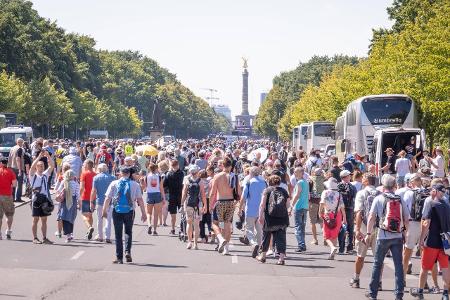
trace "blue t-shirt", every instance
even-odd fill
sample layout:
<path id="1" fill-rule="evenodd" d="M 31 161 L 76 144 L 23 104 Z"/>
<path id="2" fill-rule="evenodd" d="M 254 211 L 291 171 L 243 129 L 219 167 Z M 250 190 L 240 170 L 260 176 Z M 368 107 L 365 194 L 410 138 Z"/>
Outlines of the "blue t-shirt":
<path id="1" fill-rule="evenodd" d="M 298 200 L 295 205 L 295 210 L 305 209 L 309 209 L 309 204 L 308 200 L 309 196 L 309 184 L 307 180 L 301 179 L 297 182 L 297 183 L 294 190 L 294 194 L 295 196 L 299 187 L 301 188 L 301 192 Z"/>
<path id="2" fill-rule="evenodd" d="M 115 180 L 114 176 L 110 175 L 106 173 L 100 173 L 94 177 L 93 182 L 93 186 L 96 190 L 96 203 L 97 205 L 101 205 L 103 206 L 105 199 L 105 195 L 108 188 L 111 183 Z"/>
<path id="3" fill-rule="evenodd" d="M 256 177 L 252 178 L 244 185 L 243 190 L 244 199 L 246 200 L 245 212 L 247 217 L 258 217 L 259 213 L 259 208 L 261 201 L 263 192 L 267 185 L 264 180 L 260 175 Z"/>

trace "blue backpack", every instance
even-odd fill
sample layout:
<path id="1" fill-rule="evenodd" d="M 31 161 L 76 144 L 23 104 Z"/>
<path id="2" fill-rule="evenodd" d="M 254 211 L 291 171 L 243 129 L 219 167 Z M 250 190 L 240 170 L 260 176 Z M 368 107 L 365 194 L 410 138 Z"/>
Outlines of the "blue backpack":
<path id="1" fill-rule="evenodd" d="M 117 213 L 129 213 L 133 208 L 131 196 L 131 190 L 130 179 L 128 178 L 126 179 L 122 178 L 124 179 L 120 179 L 117 185 L 117 192 L 115 196 L 113 198 L 113 202 L 114 208 Z"/>

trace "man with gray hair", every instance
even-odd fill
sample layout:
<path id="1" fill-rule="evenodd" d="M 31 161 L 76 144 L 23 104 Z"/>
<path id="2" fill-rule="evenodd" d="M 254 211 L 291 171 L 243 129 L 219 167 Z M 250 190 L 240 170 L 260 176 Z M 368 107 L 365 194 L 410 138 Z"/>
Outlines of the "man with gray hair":
<path id="1" fill-rule="evenodd" d="M 259 208 L 263 192 L 267 185 L 264 179 L 261 175 L 261 169 L 255 166 L 250 168 L 250 178 L 244 186 L 240 202 L 240 211 L 244 210 L 244 204 L 245 206 L 245 210 L 246 236 L 252 247 L 252 256 L 254 259 L 257 255 L 262 241 L 262 225 L 258 220 Z"/>
<path id="2" fill-rule="evenodd" d="M 394 188 L 396 184 L 396 179 L 392 176 L 388 174 L 384 174 L 381 180 L 383 188 L 383 193 L 374 199 L 369 213 L 367 225 L 367 234 L 365 238 L 365 242 L 368 246 L 371 241 L 371 235 L 374 231 L 376 220 L 379 219 L 379 230 L 377 238 L 376 250 L 369 290 L 366 294 L 367 299 L 377 299 L 381 273 L 385 257 L 388 251 L 391 251 L 395 269 L 395 292 L 396 300 L 403 299 L 404 288 L 405 284 L 404 279 L 404 273 L 402 261 L 403 241 L 402 235 L 404 230 L 408 230 L 409 220 L 409 212 L 405 203 L 399 196 L 394 194 Z"/>
<path id="3" fill-rule="evenodd" d="M 17 186 L 13 190 L 13 194 L 14 202 L 25 202 L 20 198 L 22 197 L 23 181 L 23 176 L 25 171 L 24 162 L 24 157 L 25 153 L 23 148 L 22 148 L 24 141 L 22 138 L 18 138 L 14 147 L 12 147 L 9 154 L 7 167 L 12 169 L 15 174 L 17 181 Z"/>
<path id="4" fill-rule="evenodd" d="M 104 163 L 98 164 L 97 170 L 98 174 L 93 178 L 93 183 L 90 198 L 90 207 L 92 212 L 96 207 L 97 211 L 97 233 L 96 241 L 102 242 L 105 235 L 105 243 L 111 243 L 111 223 L 112 211 L 113 207 L 111 206 L 109 210 L 108 210 L 105 227 L 103 227 L 103 219 L 102 215 L 106 192 L 109 186 L 115 179 L 115 177 L 109 174 L 108 166 Z"/>

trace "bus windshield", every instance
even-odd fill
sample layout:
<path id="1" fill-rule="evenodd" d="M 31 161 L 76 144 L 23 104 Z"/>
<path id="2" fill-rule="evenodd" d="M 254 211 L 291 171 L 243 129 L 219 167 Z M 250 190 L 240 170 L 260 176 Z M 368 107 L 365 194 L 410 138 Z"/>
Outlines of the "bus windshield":
<path id="1" fill-rule="evenodd" d="M 0 146 L 3 147 L 12 147 L 16 145 L 16 140 L 19 138 L 26 140 L 26 136 L 25 133 L 0 133 Z"/>
<path id="2" fill-rule="evenodd" d="M 332 132 L 334 128 L 335 127 L 331 124 L 315 124 L 314 127 L 314 134 L 315 136 L 324 137 L 330 137 L 332 136 Z"/>
<path id="3" fill-rule="evenodd" d="M 368 120 L 374 125 L 402 125 L 405 121 L 411 109 L 412 105 L 412 101 L 408 98 L 404 97 L 405 98 L 394 97 L 396 98 L 370 98 L 362 100 L 362 107 L 367 116 Z"/>

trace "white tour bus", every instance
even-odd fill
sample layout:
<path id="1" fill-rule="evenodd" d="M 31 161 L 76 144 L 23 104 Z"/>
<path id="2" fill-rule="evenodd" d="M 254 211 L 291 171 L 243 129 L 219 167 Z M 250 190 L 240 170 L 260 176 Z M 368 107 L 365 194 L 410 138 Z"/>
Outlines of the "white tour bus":
<path id="1" fill-rule="evenodd" d="M 312 149 L 324 150 L 327 145 L 335 142 L 333 138 L 334 126 L 331 122 L 321 121 L 315 121 L 311 122 L 307 128 L 306 145 L 306 151 L 308 155 Z"/>
<path id="2" fill-rule="evenodd" d="M 375 164 L 377 177 L 381 177 L 382 173 L 381 168 L 386 165 L 387 157 L 384 151 L 388 148 L 392 148 L 395 154 L 405 149 L 405 146 L 411 141 L 411 137 L 415 137 L 416 156 L 417 160 L 421 157 L 423 149 L 426 149 L 426 144 L 425 133 L 423 129 L 415 128 L 391 128 L 381 129 L 375 132 L 373 143 L 369 157 L 371 163 Z"/>
<path id="3" fill-rule="evenodd" d="M 293 128 L 292 149 L 293 150 L 295 151 L 300 150 L 300 146 L 304 151 L 306 148 L 306 142 L 307 130 L 310 125 L 311 124 L 306 123 L 302 123 L 302 124 Z"/>
<path id="4" fill-rule="evenodd" d="M 408 95 L 392 94 L 385 94 L 381 95 L 371 95 L 362 97 L 350 103 L 342 116 L 337 119 L 335 132 L 337 153 L 342 153 L 347 154 L 356 152 L 360 155 L 367 155 L 371 153 L 374 136 L 377 130 L 390 127 L 403 128 L 418 128 L 418 117 L 415 105 L 412 99 Z"/>
<path id="5" fill-rule="evenodd" d="M 0 129 L 0 152 L 4 157 L 8 157 L 11 148 L 16 145 L 16 139 L 21 138 L 26 141 L 31 145 L 33 138 L 33 131 L 31 127 L 15 126 L 12 126 Z"/>

